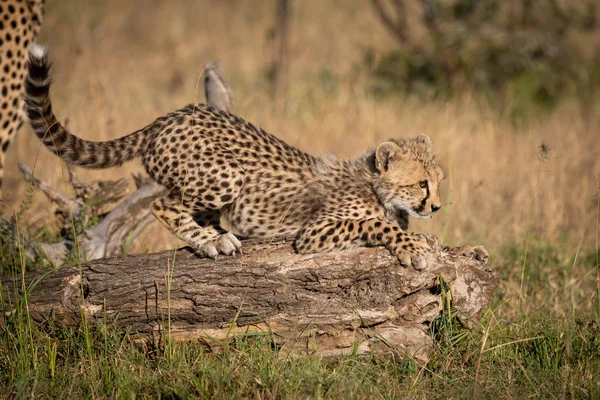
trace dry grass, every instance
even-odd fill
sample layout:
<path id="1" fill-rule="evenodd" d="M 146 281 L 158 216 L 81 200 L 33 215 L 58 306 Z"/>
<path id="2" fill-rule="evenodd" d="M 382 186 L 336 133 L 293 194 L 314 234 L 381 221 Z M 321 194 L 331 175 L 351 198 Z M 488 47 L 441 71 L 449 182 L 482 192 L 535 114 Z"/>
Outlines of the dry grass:
<path id="1" fill-rule="evenodd" d="M 410 100 L 376 100 L 365 89 L 365 72 L 356 68 L 367 46 L 383 52 L 394 45 L 365 1 L 296 1 L 292 30 L 290 99 L 286 118 L 274 118 L 266 75 L 271 55 L 272 4 L 250 0 L 204 1 L 176 0 L 145 0 L 90 2 L 65 0 L 48 4 L 47 17 L 40 41 L 50 46 L 55 71 L 54 102 L 60 118 L 70 117 L 72 130 L 86 139 L 105 140 L 119 137 L 149 123 L 152 119 L 204 96 L 195 89 L 204 64 L 219 57 L 237 97 L 237 113 L 289 142 L 314 154 L 329 152 L 350 157 L 391 136 L 412 136 L 424 132 L 430 134 L 449 177 L 443 186 L 445 209 L 432 220 L 415 222 L 416 228 L 442 235 L 447 243 L 479 242 L 494 251 L 507 243 L 521 242 L 531 228 L 531 237 L 557 244 L 564 241 L 574 249 L 586 228 L 591 229 L 583 240 L 583 247 L 593 246 L 595 217 L 588 218 L 595 209 L 593 199 L 598 190 L 600 170 L 599 116 L 583 117 L 576 107 L 566 104 L 550 116 L 542 116 L 519 130 L 499 118 L 500 113 L 466 95 L 447 104 Z M 7 162 L 7 187 L 11 194 L 8 211 L 22 201 L 26 187 L 16 170 L 17 159 L 33 165 L 37 159 L 37 172 L 54 184 L 62 181 L 58 158 L 44 150 L 26 127 L 18 137 Z M 143 235 L 134 252 L 146 247 L 155 252 L 176 245 L 175 239 L 156 223 Z M 135 161 L 117 170 L 81 172 L 83 178 L 118 177 L 142 170 Z M 51 213 L 43 196 L 37 194 L 32 218 L 41 220 Z M 551 149 L 544 163 L 537 156 L 543 142 Z M 334 90 L 323 84 L 324 71 L 332 78 Z"/>

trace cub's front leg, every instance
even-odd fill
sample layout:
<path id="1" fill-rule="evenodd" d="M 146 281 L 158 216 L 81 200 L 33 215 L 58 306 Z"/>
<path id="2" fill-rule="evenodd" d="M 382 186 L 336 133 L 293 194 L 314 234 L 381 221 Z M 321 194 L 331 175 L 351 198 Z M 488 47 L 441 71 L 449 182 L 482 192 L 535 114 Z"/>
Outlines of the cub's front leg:
<path id="1" fill-rule="evenodd" d="M 297 252 L 303 254 L 350 248 L 360 246 L 385 246 L 400 262 L 404 267 L 412 266 L 419 271 L 427 266 L 427 256 L 432 250 L 424 238 L 402 231 L 399 227 L 378 219 L 354 220 L 350 219 L 338 220 L 327 218 L 313 222 L 302 228 L 295 239 L 294 246 Z"/>

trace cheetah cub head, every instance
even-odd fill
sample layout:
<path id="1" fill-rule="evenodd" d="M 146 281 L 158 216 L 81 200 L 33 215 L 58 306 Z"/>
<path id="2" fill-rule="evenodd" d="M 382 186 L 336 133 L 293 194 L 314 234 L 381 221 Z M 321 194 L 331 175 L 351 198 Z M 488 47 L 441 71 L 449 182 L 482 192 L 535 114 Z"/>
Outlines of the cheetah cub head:
<path id="1" fill-rule="evenodd" d="M 393 212 L 402 211 L 413 217 L 422 218 L 427 218 L 441 207 L 441 200 L 439 190 L 440 181 L 445 177 L 433 153 L 431 138 L 423 134 L 413 139 L 397 140 L 393 139 L 382 143 L 375 149 L 375 166 L 377 177 L 374 183 L 374 188 L 380 200 L 385 207 Z"/>

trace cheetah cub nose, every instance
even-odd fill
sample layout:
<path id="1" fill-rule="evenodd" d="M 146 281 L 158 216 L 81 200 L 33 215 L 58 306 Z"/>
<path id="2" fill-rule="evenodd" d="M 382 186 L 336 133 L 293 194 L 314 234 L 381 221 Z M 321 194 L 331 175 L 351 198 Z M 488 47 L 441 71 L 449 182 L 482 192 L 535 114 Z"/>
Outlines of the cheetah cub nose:
<path id="1" fill-rule="evenodd" d="M 441 207 L 440 205 L 436 205 L 432 204 L 431 208 L 432 212 L 434 212 L 438 211 Z"/>

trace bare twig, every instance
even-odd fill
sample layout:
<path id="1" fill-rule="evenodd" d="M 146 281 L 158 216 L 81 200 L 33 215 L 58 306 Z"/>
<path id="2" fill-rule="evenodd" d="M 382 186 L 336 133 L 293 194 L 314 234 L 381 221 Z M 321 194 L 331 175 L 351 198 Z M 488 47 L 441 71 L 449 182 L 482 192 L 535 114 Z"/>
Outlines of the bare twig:
<path id="1" fill-rule="evenodd" d="M 41 178 L 34 174 L 32 169 L 22 162 L 18 162 L 18 166 L 24 176 L 25 180 L 32 183 L 44 193 L 49 200 L 56 204 L 60 209 L 71 209 L 74 215 L 79 215 L 82 207 L 83 203 L 77 200 L 73 200 L 57 191 L 47 183 L 41 179 Z"/>
<path id="2" fill-rule="evenodd" d="M 370 0 L 377 14 L 384 25 L 400 45 L 404 46 L 408 44 L 408 39 L 406 23 L 406 9 L 403 0 L 396 0 L 392 1 L 392 7 L 395 11 L 391 12 L 384 4 L 385 0 Z M 394 16 L 391 15 L 393 12 Z"/>

